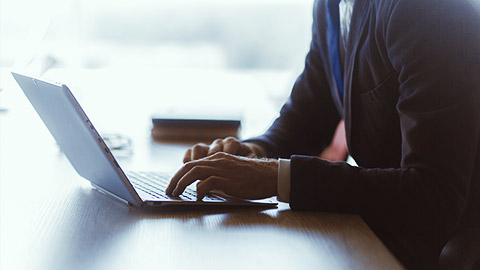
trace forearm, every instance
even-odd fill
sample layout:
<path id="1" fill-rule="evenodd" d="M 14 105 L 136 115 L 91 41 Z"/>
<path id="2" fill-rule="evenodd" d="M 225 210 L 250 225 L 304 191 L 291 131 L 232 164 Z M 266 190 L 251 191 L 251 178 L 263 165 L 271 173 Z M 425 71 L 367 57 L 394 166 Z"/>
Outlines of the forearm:
<path id="1" fill-rule="evenodd" d="M 449 183 L 453 181 L 460 182 L 459 185 L 468 186 L 468 182 L 465 178 L 453 179 L 448 179 L 440 174 L 433 174 L 412 168 L 370 169 L 351 166 L 344 162 L 332 163 L 314 157 L 298 156 L 293 156 L 291 160 L 291 178 L 290 205 L 293 210 L 313 210 L 356 213 L 373 222 L 393 231 L 399 231 L 403 230 L 425 234 L 444 234 L 450 231 L 459 219 L 464 209 L 467 195 L 456 190 Z"/>

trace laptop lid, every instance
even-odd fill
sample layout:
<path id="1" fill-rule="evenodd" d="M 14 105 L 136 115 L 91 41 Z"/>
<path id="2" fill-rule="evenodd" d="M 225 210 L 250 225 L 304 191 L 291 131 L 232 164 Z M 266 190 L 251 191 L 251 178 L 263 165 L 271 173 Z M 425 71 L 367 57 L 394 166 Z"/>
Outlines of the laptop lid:
<path id="1" fill-rule="evenodd" d="M 13 76 L 46 126 L 57 142 L 77 172 L 83 177 L 89 180 L 92 184 L 105 190 L 117 196 L 133 205 L 141 206 L 143 203 L 121 169 L 108 147 L 104 142 L 66 85 L 47 81 L 12 72 Z"/>

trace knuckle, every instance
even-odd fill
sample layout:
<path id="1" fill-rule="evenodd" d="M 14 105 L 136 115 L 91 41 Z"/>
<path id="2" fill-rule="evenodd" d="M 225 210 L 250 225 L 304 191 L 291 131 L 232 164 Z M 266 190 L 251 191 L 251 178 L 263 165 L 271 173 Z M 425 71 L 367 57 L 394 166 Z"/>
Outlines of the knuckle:
<path id="1" fill-rule="evenodd" d="M 192 147 L 193 151 L 196 151 L 194 152 L 198 151 L 203 150 L 205 147 L 206 146 L 201 144 L 197 144 Z"/>
<path id="2" fill-rule="evenodd" d="M 232 141 L 231 144 L 230 142 L 231 146 L 236 147 L 240 146 L 241 143 L 240 142 L 235 140 L 236 141 Z"/>
<path id="3" fill-rule="evenodd" d="M 196 166 L 192 168 L 188 173 L 188 174 L 193 175 L 197 175 L 203 171 L 204 171 L 205 167 L 206 166 Z"/>
<path id="4" fill-rule="evenodd" d="M 194 160 L 189 160 L 191 161 L 188 161 L 183 165 L 182 170 L 186 170 L 187 171 L 191 169 L 193 168 L 191 167 L 194 167 L 196 163 Z"/>
<path id="5" fill-rule="evenodd" d="M 230 136 L 228 138 L 227 136 L 224 140 L 226 141 L 224 142 L 228 142 L 231 143 L 232 141 L 236 141 L 238 140 L 234 137 Z"/>

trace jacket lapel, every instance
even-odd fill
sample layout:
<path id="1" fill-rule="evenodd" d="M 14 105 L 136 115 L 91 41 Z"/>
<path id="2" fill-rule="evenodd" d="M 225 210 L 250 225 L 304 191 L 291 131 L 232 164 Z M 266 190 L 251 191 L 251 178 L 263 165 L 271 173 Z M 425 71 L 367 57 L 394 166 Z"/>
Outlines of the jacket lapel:
<path id="1" fill-rule="evenodd" d="M 351 117 L 352 119 L 351 110 L 352 81 L 355 68 L 358 63 L 356 63 L 356 56 L 359 44 L 366 31 L 366 23 L 370 7 L 370 0 L 357 0 L 354 5 L 350 28 L 347 50 L 345 58 L 344 81 L 345 85 L 344 86 L 345 91 L 344 96 L 344 113 L 346 136 L 348 148 L 351 149 L 350 141 L 351 129 Z"/>

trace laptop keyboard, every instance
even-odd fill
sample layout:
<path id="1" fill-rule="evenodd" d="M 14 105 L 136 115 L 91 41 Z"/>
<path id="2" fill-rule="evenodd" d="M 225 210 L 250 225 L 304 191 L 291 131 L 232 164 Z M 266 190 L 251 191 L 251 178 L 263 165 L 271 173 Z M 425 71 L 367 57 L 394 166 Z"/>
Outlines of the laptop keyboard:
<path id="1" fill-rule="evenodd" d="M 127 176 L 129 180 L 132 184 L 135 189 L 147 194 L 157 200 L 176 200 L 195 201 L 197 200 L 196 191 L 189 186 L 185 190 L 181 195 L 177 196 L 170 196 L 165 194 L 165 191 L 169 183 L 171 177 L 166 174 L 157 172 L 126 172 Z M 203 201 L 217 201 L 220 199 L 217 197 L 204 196 Z"/>

